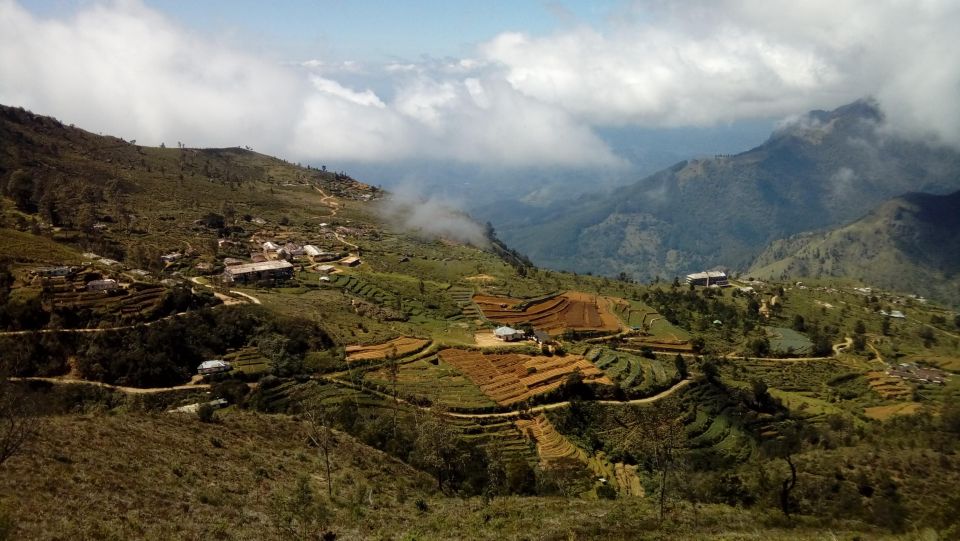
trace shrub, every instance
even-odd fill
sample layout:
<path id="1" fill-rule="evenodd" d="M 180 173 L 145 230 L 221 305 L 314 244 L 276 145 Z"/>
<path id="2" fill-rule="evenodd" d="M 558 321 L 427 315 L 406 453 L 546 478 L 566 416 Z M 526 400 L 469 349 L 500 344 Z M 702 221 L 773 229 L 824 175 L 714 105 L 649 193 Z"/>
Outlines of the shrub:
<path id="1" fill-rule="evenodd" d="M 613 500 L 617 498 L 617 492 L 609 483 L 598 486 L 596 489 L 596 493 L 599 499 Z"/>
<path id="2" fill-rule="evenodd" d="M 201 422 L 208 423 L 215 422 L 216 418 L 216 411 L 214 407 L 208 403 L 204 403 L 199 406 L 197 410 L 197 414 L 198 418 Z"/>
<path id="3" fill-rule="evenodd" d="M 426 501 L 422 498 L 418 498 L 415 502 L 415 506 L 418 511 L 422 513 L 428 513 L 429 507 Z"/>

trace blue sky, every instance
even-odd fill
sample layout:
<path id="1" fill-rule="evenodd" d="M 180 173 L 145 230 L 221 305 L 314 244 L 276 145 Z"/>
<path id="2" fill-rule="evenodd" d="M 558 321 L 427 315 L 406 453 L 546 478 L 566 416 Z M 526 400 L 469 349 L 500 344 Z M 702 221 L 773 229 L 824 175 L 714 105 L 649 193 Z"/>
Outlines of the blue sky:
<path id="1" fill-rule="evenodd" d="M 147 0 L 147 5 L 198 31 L 222 35 L 241 35 L 247 40 L 252 39 L 269 53 L 282 55 L 298 60 L 317 58 L 379 62 L 393 60 L 416 60 L 424 56 L 438 58 L 468 56 L 476 44 L 490 39 L 504 31 L 526 32 L 532 35 L 542 35 L 576 24 L 602 25 L 618 3 L 610 0 L 582 1 L 494 0 L 472 1 L 452 0 L 386 1 L 328 0 L 305 0 L 270 2 L 251 0 Z M 35 0 L 24 5 L 38 14 L 45 16 L 62 16 L 92 2 L 79 0 Z"/>

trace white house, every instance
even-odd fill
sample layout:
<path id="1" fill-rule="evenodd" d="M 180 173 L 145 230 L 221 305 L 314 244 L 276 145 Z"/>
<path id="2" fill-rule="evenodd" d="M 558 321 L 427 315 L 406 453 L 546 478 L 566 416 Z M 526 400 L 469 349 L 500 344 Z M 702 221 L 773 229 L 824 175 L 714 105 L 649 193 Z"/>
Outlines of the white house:
<path id="1" fill-rule="evenodd" d="M 494 332 L 495 337 L 504 341 L 509 342 L 525 339 L 525 332 L 506 326 L 502 326 L 495 329 Z"/>
<path id="2" fill-rule="evenodd" d="M 198 373 L 202 375 L 226 372 L 232 370 L 232 366 L 229 362 L 218 359 L 205 361 L 198 366 Z"/>

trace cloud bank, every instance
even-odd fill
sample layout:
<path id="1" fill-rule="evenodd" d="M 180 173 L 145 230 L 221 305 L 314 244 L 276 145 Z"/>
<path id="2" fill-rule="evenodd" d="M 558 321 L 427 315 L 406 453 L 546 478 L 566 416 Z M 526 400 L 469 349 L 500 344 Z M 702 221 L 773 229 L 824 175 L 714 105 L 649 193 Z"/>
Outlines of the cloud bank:
<path id="1" fill-rule="evenodd" d="M 178 141 L 194 146 L 249 146 L 292 159 L 316 163 L 348 161 L 388 162 L 419 159 L 502 166 L 618 166 L 624 163 L 594 131 L 597 127 L 630 125 L 648 127 L 704 126 L 744 119 L 779 117 L 815 108 L 830 108 L 870 94 L 878 100 L 895 130 L 960 146 L 960 33 L 960 3 L 948 0 L 911 2 L 856 0 L 846 2 L 769 0 L 761 3 L 736 0 L 676 2 L 648 1 L 622 4 L 602 28 L 573 25 L 546 37 L 505 32 L 478 46 L 470 58 L 371 65 L 314 60 L 282 63 L 236 44 L 193 32 L 135 0 L 87 4 L 68 18 L 39 18 L 12 0 L 0 0 L 0 103 L 23 106 L 89 128 L 153 144 Z M 379 80 L 378 91 L 361 81 Z"/>

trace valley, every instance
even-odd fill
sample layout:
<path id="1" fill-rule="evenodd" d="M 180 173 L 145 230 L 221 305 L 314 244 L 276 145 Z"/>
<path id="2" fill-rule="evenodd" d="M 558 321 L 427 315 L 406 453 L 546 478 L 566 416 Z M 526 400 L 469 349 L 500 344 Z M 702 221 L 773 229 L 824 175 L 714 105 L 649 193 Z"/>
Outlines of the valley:
<path id="1" fill-rule="evenodd" d="M 773 272 L 732 275 L 726 287 L 684 284 L 677 266 L 649 267 L 663 278 L 639 281 L 601 257 L 590 275 L 536 267 L 489 231 L 480 243 L 418 226 L 403 227 L 384 219 L 390 195 L 341 173 L 295 165 L 244 149 L 151 148 L 81 130 L 18 108 L 0 109 L 2 204 L 0 208 L 0 341 L 4 419 L 28 419 L 38 427 L 22 451 L 0 461 L 0 530 L 15 538 L 309 538 L 332 533 L 339 538 L 633 538 L 641 530 L 656 538 L 754 538 L 814 539 L 826 536 L 903 539 L 922 531 L 949 538 L 959 526 L 953 513 L 960 484 L 960 328 L 956 311 L 923 294 L 822 273 L 799 280 Z M 441 217 L 472 231 L 481 227 L 452 210 Z M 699 173 L 685 168 L 674 172 L 693 185 Z"/>

